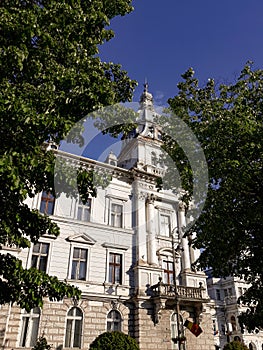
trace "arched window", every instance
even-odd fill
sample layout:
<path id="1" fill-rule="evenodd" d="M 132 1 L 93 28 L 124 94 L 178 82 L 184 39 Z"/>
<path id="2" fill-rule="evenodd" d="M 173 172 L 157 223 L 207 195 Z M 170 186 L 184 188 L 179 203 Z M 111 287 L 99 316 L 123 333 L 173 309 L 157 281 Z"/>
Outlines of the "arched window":
<path id="1" fill-rule="evenodd" d="M 73 307 L 68 311 L 66 325 L 66 326 L 65 347 L 72 348 L 81 348 L 82 327 L 83 321 L 83 315 L 82 311 L 78 308 L 77 307 Z"/>
<path id="2" fill-rule="evenodd" d="M 30 311 L 28 314 L 25 310 L 22 319 L 22 324 L 21 333 L 20 344 L 18 344 L 22 347 L 33 347 L 36 343 L 38 336 L 39 327 L 40 313 L 40 309 L 37 307 Z"/>
<path id="3" fill-rule="evenodd" d="M 231 317 L 230 321 L 231 319 L 232 331 L 236 331 L 236 321 L 235 316 L 231 316 Z"/>
<path id="4" fill-rule="evenodd" d="M 109 312 L 107 316 L 107 331 L 121 331 L 121 324 L 122 320 L 120 312 L 117 311 L 117 310 L 113 310 Z"/>
<path id="5" fill-rule="evenodd" d="M 171 330 L 171 339 L 176 339 L 178 336 L 178 322 L 179 324 L 179 332 L 180 336 L 183 336 L 184 334 L 183 319 L 181 315 L 180 314 L 177 320 L 177 314 L 175 311 L 171 316 L 170 322 Z M 178 344 L 178 342 L 176 342 L 172 341 L 172 349 L 179 349 Z M 182 343 L 181 345 L 181 349 L 184 349 L 184 345 Z"/>

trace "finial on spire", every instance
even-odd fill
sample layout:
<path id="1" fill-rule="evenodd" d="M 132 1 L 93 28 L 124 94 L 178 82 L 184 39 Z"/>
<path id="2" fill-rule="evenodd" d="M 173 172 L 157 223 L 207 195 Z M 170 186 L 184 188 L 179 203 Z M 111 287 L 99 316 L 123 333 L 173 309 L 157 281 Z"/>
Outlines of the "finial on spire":
<path id="1" fill-rule="evenodd" d="M 153 98 L 152 94 L 148 92 L 148 83 L 146 78 L 145 77 L 144 90 L 142 94 L 140 99 L 141 109 L 144 109 L 153 110 Z"/>
<path id="2" fill-rule="evenodd" d="M 148 85 L 149 87 L 148 83 L 147 78 L 145 78 L 144 88 L 144 92 L 148 92 Z"/>

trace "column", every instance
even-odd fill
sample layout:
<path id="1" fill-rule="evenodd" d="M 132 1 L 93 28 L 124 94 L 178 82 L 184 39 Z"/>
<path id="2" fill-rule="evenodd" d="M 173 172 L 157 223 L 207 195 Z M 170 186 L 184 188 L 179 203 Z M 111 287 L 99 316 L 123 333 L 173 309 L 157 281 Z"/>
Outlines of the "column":
<path id="1" fill-rule="evenodd" d="M 146 262 L 147 260 L 146 233 L 146 224 L 145 205 L 145 201 L 147 197 L 147 194 L 141 190 L 137 181 L 135 181 L 134 183 L 133 210 L 134 219 L 135 228 L 134 226 L 136 236 L 136 240 L 135 245 L 136 243 L 137 261 L 139 265 L 140 263 L 141 262 Z"/>
<path id="2" fill-rule="evenodd" d="M 179 230 L 180 234 L 179 234 L 181 239 L 183 250 L 183 257 L 182 261 L 183 265 L 183 270 L 191 270 L 190 254 L 189 250 L 188 239 L 186 236 L 184 239 L 183 234 L 184 234 L 182 229 L 186 227 L 185 210 L 185 205 L 184 203 L 180 203 L 179 206 Z"/>
<path id="3" fill-rule="evenodd" d="M 155 218 L 154 211 L 154 202 L 156 198 L 153 194 L 149 195 L 148 194 L 147 202 L 148 226 L 148 230 L 147 228 L 148 234 L 148 263 L 151 265 L 157 265 L 158 261 L 156 253 L 156 244 L 155 231 L 154 216 Z"/>

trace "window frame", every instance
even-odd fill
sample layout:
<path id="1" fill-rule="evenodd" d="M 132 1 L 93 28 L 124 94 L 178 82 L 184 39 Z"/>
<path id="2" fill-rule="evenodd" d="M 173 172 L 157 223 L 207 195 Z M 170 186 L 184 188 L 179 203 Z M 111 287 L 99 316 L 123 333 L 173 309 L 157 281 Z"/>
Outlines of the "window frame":
<path id="1" fill-rule="evenodd" d="M 109 220 L 110 218 L 110 224 L 112 227 L 119 228 L 124 228 L 124 203 L 117 202 L 115 201 L 111 201 L 110 206 L 110 215 Z M 121 208 L 121 212 L 120 213 L 116 212 L 113 212 L 113 206 L 117 206 Z M 114 222 L 115 220 L 116 222 L 116 217 L 118 218 L 119 215 L 120 217 L 120 226 L 114 224 Z M 113 219 L 113 214 L 114 216 L 114 220 Z M 118 219 L 117 220 L 118 222 Z"/>
<path id="2" fill-rule="evenodd" d="M 69 280 L 73 280 L 79 282 L 81 282 L 88 281 L 89 275 L 90 257 L 91 253 L 90 249 L 90 245 L 88 243 L 86 244 L 76 242 L 72 241 L 70 247 L 70 253 L 68 271 L 68 278 Z M 78 249 L 86 250 L 87 251 L 86 268 L 86 275 L 85 280 L 83 279 L 73 279 L 71 278 L 72 274 L 73 259 L 74 255 L 74 250 L 75 248 Z"/>
<path id="3" fill-rule="evenodd" d="M 49 268 L 50 260 L 52 249 L 52 242 L 47 241 L 45 240 L 41 240 L 30 246 L 30 259 L 28 259 L 29 261 L 27 265 L 28 268 L 33 267 L 32 264 L 33 256 L 37 256 L 37 267 L 34 268 L 36 268 L 40 271 L 43 271 L 47 273 L 49 272 Z M 45 271 L 39 269 L 39 262 L 42 255 L 41 256 L 41 252 L 38 253 L 34 252 L 34 246 L 39 243 L 42 248 L 42 244 L 47 244 L 48 246 L 48 250 L 46 263 L 46 267 Z"/>
<path id="4" fill-rule="evenodd" d="M 109 284 L 116 285 L 123 285 L 124 279 L 124 274 L 123 276 L 124 270 L 124 257 L 122 252 L 118 251 L 119 252 L 113 251 L 112 250 L 108 252 L 107 267 L 107 281 Z M 114 262 L 113 265 L 110 261 L 111 254 L 112 255 L 114 255 L 114 257 L 119 256 L 120 258 L 120 263 L 119 265 Z M 115 268 L 119 266 L 120 267 L 119 278 L 120 276 L 120 281 L 118 282 L 116 282 L 115 275 Z M 113 281 L 110 281 L 110 266 L 112 266 L 114 267 L 114 271 L 113 276 L 114 276 Z"/>
<path id="5" fill-rule="evenodd" d="M 51 192 L 42 191 L 40 199 L 39 210 L 40 213 L 47 215 L 54 215 L 55 211 L 56 198 L 53 196 Z M 47 212 L 49 211 L 49 203 L 53 203 L 51 209 L 51 213 Z M 45 208 L 42 212 L 41 207 L 42 207 L 42 203 L 46 203 L 45 204 L 44 206 Z M 46 200 L 43 200 L 44 199 Z"/>
<path id="6" fill-rule="evenodd" d="M 80 307 L 74 306 L 68 309 L 65 320 L 65 327 L 64 346 L 66 348 L 73 348 L 77 349 L 82 347 L 83 340 L 84 320 L 84 314 L 83 310 Z M 79 342 L 78 346 L 74 346 L 75 336 L 75 331 L 76 321 L 80 321 L 79 320 L 81 321 L 81 331 L 79 337 Z M 71 310 L 78 310 L 81 312 L 81 316 L 73 315 L 69 315 L 69 314 Z M 68 327 L 68 321 L 70 321 L 71 319 L 72 321 L 70 329 Z M 74 333 L 72 330 L 73 326 L 74 328 Z M 69 332 L 69 337 L 68 334 L 68 330 Z"/>
<path id="7" fill-rule="evenodd" d="M 22 310 L 21 317 L 21 323 L 19 344 L 18 346 L 23 348 L 30 347 L 34 347 L 37 341 L 39 335 L 40 323 L 41 311 L 39 307 L 38 307 L 31 309 L 29 313 L 24 310 Z M 32 338 L 33 332 L 33 330 L 35 326 L 37 326 L 37 330 L 33 340 Z M 38 313 L 34 313 L 34 309 L 38 309 Z"/>
<path id="8" fill-rule="evenodd" d="M 92 203 L 92 199 L 90 198 L 89 197 L 87 201 L 84 205 L 82 202 L 81 198 L 79 198 L 79 199 L 76 206 L 76 211 L 75 216 L 76 220 L 80 221 L 84 223 L 87 222 L 91 222 L 91 215 Z M 85 209 L 89 209 L 88 211 L 89 215 L 88 213 L 89 218 L 86 221 L 85 216 Z M 79 210 L 80 208 L 82 212 L 81 214 L 81 218 L 79 218 Z"/>
<path id="9" fill-rule="evenodd" d="M 88 271 L 88 261 L 90 253 L 88 248 L 78 245 L 74 244 L 71 248 L 70 267 L 69 275 L 69 279 L 79 281 L 87 281 Z M 84 279 L 76 278 L 72 278 L 73 266 L 74 257 L 74 253 L 75 249 L 79 249 L 82 251 L 86 250 L 85 268 L 85 277 Z M 83 259 L 80 257 L 78 259 L 78 274 L 79 276 L 80 264 L 84 259 Z M 76 258 L 75 260 L 77 260 Z"/>
<path id="10" fill-rule="evenodd" d="M 171 214 L 162 212 L 160 212 L 159 215 L 159 234 L 160 236 L 168 238 L 171 237 L 171 231 L 172 233 L 171 226 L 171 222 L 172 222 L 171 218 Z M 163 217 L 168 218 L 168 235 L 166 231 L 167 231 L 165 227 L 166 225 L 163 225 L 162 222 L 162 218 L 165 218 Z M 163 226 L 164 226 L 165 230 L 162 230 Z M 161 233 L 164 231 L 165 231 L 165 234 Z"/>
<path id="11" fill-rule="evenodd" d="M 108 332 L 117 331 L 122 332 L 123 324 L 123 319 L 122 315 L 119 310 L 113 309 L 112 309 L 107 313 L 106 322 L 106 331 Z M 118 314 L 119 316 L 119 318 L 111 317 L 108 316 L 113 313 Z M 118 325 L 117 329 L 115 329 L 115 325 L 117 324 Z M 110 328 L 109 326 L 110 323 Z"/>
<path id="12" fill-rule="evenodd" d="M 174 283 L 174 275 L 176 275 L 175 265 L 171 258 L 167 257 L 164 257 L 162 260 L 163 279 L 163 280 L 165 284 L 168 284 L 173 285 Z M 172 264 L 173 268 L 172 270 L 168 269 L 169 266 L 167 265 Z M 165 263 L 167 268 L 164 267 L 164 265 Z"/>

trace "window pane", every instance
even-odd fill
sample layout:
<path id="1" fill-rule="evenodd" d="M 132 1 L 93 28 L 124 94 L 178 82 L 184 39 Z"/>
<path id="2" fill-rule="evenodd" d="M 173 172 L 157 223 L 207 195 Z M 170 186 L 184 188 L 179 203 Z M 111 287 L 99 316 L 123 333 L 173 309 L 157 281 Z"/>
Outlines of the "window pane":
<path id="1" fill-rule="evenodd" d="M 46 211 L 46 202 L 41 202 L 40 207 L 40 211 L 41 213 L 45 213 Z"/>
<path id="2" fill-rule="evenodd" d="M 86 261 L 87 257 L 87 250 L 85 249 L 81 249 L 81 259 L 85 259 Z"/>
<path id="3" fill-rule="evenodd" d="M 73 321 L 68 319 L 67 321 L 66 330 L 65 346 L 66 347 L 71 347 L 70 340 L 71 340 L 72 332 L 72 323 Z"/>
<path id="4" fill-rule="evenodd" d="M 111 331 L 111 327 L 112 323 L 108 321 L 107 324 L 107 331 Z"/>
<path id="5" fill-rule="evenodd" d="M 76 279 L 77 277 L 77 263 L 76 261 L 72 261 L 72 266 L 71 275 L 71 279 Z"/>
<path id="6" fill-rule="evenodd" d="M 118 331 L 119 329 L 119 323 L 118 322 L 114 322 L 114 326 L 113 329 L 114 331 Z"/>
<path id="7" fill-rule="evenodd" d="M 22 328 L 21 335 L 20 346 L 25 347 L 26 343 L 27 334 L 28 330 L 29 317 L 24 316 L 22 320 Z"/>
<path id="8" fill-rule="evenodd" d="M 35 243 L 33 247 L 33 252 L 37 252 L 36 253 L 40 252 L 40 243 Z"/>
<path id="9" fill-rule="evenodd" d="M 37 268 L 37 256 L 32 255 L 31 267 Z"/>
<path id="10" fill-rule="evenodd" d="M 90 210 L 87 208 L 84 209 L 84 213 L 83 220 L 86 221 L 90 221 Z"/>
<path id="11" fill-rule="evenodd" d="M 32 320 L 32 327 L 30 343 L 29 345 L 32 347 L 35 346 L 35 345 L 37 341 L 38 336 L 39 322 L 39 317 L 34 317 Z"/>
<path id="12" fill-rule="evenodd" d="M 45 272 L 46 272 L 47 262 L 47 257 L 45 256 L 46 257 L 41 256 L 40 259 L 39 266 L 39 270 Z"/>
<path id="13" fill-rule="evenodd" d="M 80 254 L 80 249 L 78 248 L 74 248 L 73 257 L 74 258 L 79 258 Z"/>
<path id="14" fill-rule="evenodd" d="M 79 206 L 78 209 L 77 215 L 77 219 L 80 220 L 82 219 L 82 207 Z"/>
<path id="15" fill-rule="evenodd" d="M 73 347 L 80 347 L 81 345 L 81 340 L 82 324 L 82 320 L 76 320 L 75 322 L 74 339 L 73 343 Z"/>
<path id="16" fill-rule="evenodd" d="M 120 267 L 116 266 L 115 269 L 115 283 L 120 283 Z"/>
<path id="17" fill-rule="evenodd" d="M 74 308 L 75 312 L 75 315 L 79 317 L 82 317 L 82 311 L 80 309 L 76 308 Z"/>
<path id="18" fill-rule="evenodd" d="M 41 253 L 46 254 L 48 254 L 49 246 L 49 244 L 45 243 L 41 243 Z"/>
<path id="19" fill-rule="evenodd" d="M 118 228 L 122 227 L 122 215 L 119 215 L 115 217 L 115 225 L 113 226 L 118 227 L 120 227 Z"/>
<path id="20" fill-rule="evenodd" d="M 53 214 L 54 206 L 54 202 L 48 202 L 48 204 L 46 214 L 52 215 Z"/>
<path id="21" fill-rule="evenodd" d="M 113 266 L 109 266 L 109 281 L 110 283 L 114 283 L 114 267 Z"/>
<path id="22" fill-rule="evenodd" d="M 86 278 L 86 262 L 80 262 L 79 269 L 79 276 L 78 276 L 80 280 L 85 280 Z"/>

